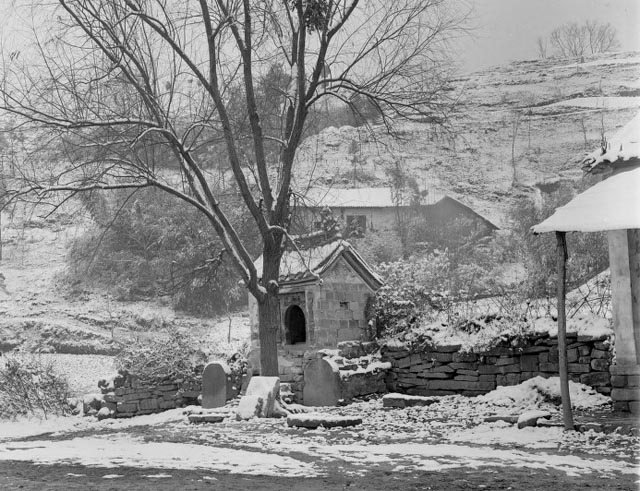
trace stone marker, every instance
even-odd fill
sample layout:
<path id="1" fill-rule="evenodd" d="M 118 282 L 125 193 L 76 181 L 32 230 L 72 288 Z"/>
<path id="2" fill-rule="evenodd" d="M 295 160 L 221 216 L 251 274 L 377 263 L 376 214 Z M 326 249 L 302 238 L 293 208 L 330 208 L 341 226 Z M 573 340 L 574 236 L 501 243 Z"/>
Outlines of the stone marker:
<path id="1" fill-rule="evenodd" d="M 418 406 L 427 406 L 439 401 L 438 397 L 417 396 L 395 393 L 391 393 L 383 396 L 382 400 L 383 402 L 383 407 L 391 407 L 400 408 Z"/>
<path id="2" fill-rule="evenodd" d="M 337 364 L 331 360 L 324 358 L 320 358 L 312 361 L 308 364 L 304 371 L 303 403 L 308 406 L 336 406 L 341 396 L 339 368 Z"/>
<path id="3" fill-rule="evenodd" d="M 287 424 L 291 427 L 302 427 L 312 429 L 318 428 L 320 426 L 327 428 L 338 427 L 347 427 L 362 424 L 362 418 L 356 417 L 339 416 L 317 413 L 309 413 L 305 414 L 301 414 L 291 415 L 287 417 Z"/>
<path id="4" fill-rule="evenodd" d="M 279 377 L 271 377 L 253 376 L 249 383 L 245 395 L 241 398 L 237 414 L 238 419 L 249 419 L 255 416 L 265 418 L 274 416 L 276 400 L 279 395 L 280 385 L 280 381 Z M 257 401 L 262 401 L 259 406 Z"/>
<path id="5" fill-rule="evenodd" d="M 226 404 L 228 379 L 230 374 L 230 370 L 226 363 L 218 361 L 219 362 L 211 362 L 206 365 L 203 371 L 202 378 L 202 407 L 206 409 L 222 407 Z"/>
<path id="6" fill-rule="evenodd" d="M 188 416 L 189 422 L 194 423 L 216 423 L 220 422 L 224 420 L 224 415 L 218 414 L 192 414 Z"/>
<path id="7" fill-rule="evenodd" d="M 548 411 L 535 410 L 531 410 L 521 414 L 517 421 L 517 427 L 520 429 L 529 426 L 536 426 L 538 419 L 542 418 L 546 419 L 550 419 L 551 415 Z"/>

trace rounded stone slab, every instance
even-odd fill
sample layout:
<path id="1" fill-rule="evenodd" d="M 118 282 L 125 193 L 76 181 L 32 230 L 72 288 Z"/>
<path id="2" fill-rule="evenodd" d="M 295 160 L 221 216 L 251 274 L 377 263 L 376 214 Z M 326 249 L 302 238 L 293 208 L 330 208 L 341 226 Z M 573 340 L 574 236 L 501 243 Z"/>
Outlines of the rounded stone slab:
<path id="1" fill-rule="evenodd" d="M 226 403 L 228 378 L 230 370 L 227 364 L 221 361 L 207 363 L 203 371 L 202 380 L 202 407 L 206 409 L 212 408 L 223 407 Z"/>
<path id="2" fill-rule="evenodd" d="M 303 404 L 307 406 L 336 406 L 341 395 L 339 368 L 335 362 L 326 358 L 322 358 L 311 361 L 304 370 Z"/>
<path id="3" fill-rule="evenodd" d="M 304 414 L 298 414 L 287 416 L 287 425 L 291 427 L 300 427 L 314 429 L 321 426 L 325 428 L 358 426 L 357 425 L 362 424 L 362 418 L 356 417 L 329 415 L 317 413 L 308 413 Z"/>

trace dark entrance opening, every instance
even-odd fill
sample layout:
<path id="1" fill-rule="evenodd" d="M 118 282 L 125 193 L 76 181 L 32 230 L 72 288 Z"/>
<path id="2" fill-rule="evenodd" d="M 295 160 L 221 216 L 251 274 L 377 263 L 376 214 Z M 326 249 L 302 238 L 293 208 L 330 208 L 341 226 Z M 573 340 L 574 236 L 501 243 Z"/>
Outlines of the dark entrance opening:
<path id="1" fill-rule="evenodd" d="M 306 322 L 303 310 L 298 305 L 292 305 L 287 310 L 285 314 L 285 339 L 287 344 L 306 343 Z"/>

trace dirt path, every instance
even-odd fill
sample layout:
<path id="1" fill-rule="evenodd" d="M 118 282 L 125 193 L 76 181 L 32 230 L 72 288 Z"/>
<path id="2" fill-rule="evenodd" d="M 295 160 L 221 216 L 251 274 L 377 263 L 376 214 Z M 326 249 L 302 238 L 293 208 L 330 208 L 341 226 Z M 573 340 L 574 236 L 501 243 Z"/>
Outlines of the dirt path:
<path id="1" fill-rule="evenodd" d="M 475 490 L 479 489 L 525 491 L 541 490 L 552 491 L 582 490 L 586 489 L 627 491 L 637 489 L 632 475 L 621 475 L 611 478 L 587 476 L 569 476 L 564 472 L 515 468 L 487 467 L 481 469 L 467 468 L 450 469 L 445 472 L 426 472 L 422 471 L 404 472 L 385 469 L 372 471 L 363 476 L 349 476 L 349 469 L 335 466 L 326 477 L 307 478 L 280 476 L 259 476 L 206 471 L 202 470 L 146 469 L 122 467 L 114 468 L 100 468 L 70 465 L 35 465 L 30 463 L 5 461 L 0 463 L 0 490 L 87 490 L 183 490 L 302 490 L 309 491 L 332 490 L 387 490 L 391 491 L 428 490 Z"/>

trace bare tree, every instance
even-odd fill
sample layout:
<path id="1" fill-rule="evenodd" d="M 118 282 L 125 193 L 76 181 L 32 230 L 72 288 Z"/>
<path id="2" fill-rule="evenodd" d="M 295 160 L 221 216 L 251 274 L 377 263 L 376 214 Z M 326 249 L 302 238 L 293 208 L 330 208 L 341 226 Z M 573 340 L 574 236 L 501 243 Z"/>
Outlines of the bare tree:
<path id="1" fill-rule="evenodd" d="M 593 20 L 581 25 L 574 23 L 567 23 L 553 30 L 550 36 L 550 42 L 560 56 L 567 57 L 580 57 L 588 53 L 593 54 L 610 51 L 619 47 L 616 30 L 610 23 L 603 23 Z M 540 54 L 541 38 L 538 38 L 538 50 Z"/>
<path id="2" fill-rule="evenodd" d="M 553 30 L 550 36 L 550 42 L 562 57 L 579 57 L 584 55 L 587 43 L 586 27 L 578 25 L 577 23 L 567 23 Z"/>
<path id="3" fill-rule="evenodd" d="M 22 169 L 9 192 L 13 200 L 27 195 L 51 202 L 54 208 L 77 193 L 96 190 L 158 188 L 184 201 L 207 217 L 211 233 L 218 234 L 239 275 L 258 303 L 261 374 L 278 375 L 277 346 L 280 324 L 277 296 L 280 264 L 289 226 L 291 185 L 296 156 L 310 109 L 329 96 L 350 105 L 356 96 L 376 106 L 389 129 L 393 118 L 430 118 L 445 122 L 449 106 L 447 40 L 463 29 L 464 14 L 449 7 L 446 0 L 372 0 L 365 2 L 357 0 L 198 0 L 58 0 L 57 10 L 49 18 L 58 19 L 60 29 L 46 37 L 41 26 L 33 32 L 34 51 L 27 56 L 5 61 L 0 91 L 1 108 L 21 118 L 20 122 L 40 131 L 40 143 L 56 143 L 55 166 L 36 161 Z M 211 170 L 224 161 L 262 240 L 263 261 L 261 275 L 216 194 Z M 270 95 L 279 101 L 281 124 L 264 127 L 256 81 L 275 65 L 285 66 L 289 75 L 289 86 Z"/>
<path id="4" fill-rule="evenodd" d="M 547 39 L 542 37 L 538 37 L 536 43 L 537 45 L 537 49 L 538 57 L 542 59 L 546 59 L 547 57 L 548 43 Z"/>
<path id="5" fill-rule="evenodd" d="M 588 42 L 591 54 L 606 52 L 619 48 L 620 45 L 615 28 L 609 23 L 602 24 L 594 20 L 592 21 L 587 21 L 586 26 L 588 37 Z"/>

